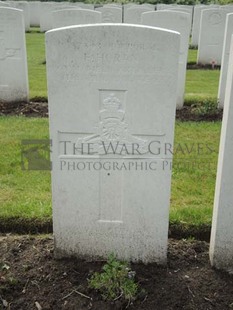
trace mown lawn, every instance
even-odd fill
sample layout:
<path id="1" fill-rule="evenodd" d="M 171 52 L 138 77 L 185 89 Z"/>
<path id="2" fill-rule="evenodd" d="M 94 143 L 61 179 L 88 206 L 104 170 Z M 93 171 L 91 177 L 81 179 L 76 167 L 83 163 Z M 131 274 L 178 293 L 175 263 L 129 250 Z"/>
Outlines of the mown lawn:
<path id="1" fill-rule="evenodd" d="M 174 156 L 172 178 L 172 191 L 171 200 L 170 221 L 198 225 L 211 223 L 216 174 L 221 122 L 176 122 L 175 141 L 175 147 L 176 153 Z"/>
<path id="2" fill-rule="evenodd" d="M 51 202 L 50 179 L 50 171 L 26 171 L 21 169 L 21 140 L 26 139 L 48 139 L 48 119 L 36 118 L 12 117 L 0 117 L 0 141 L 1 145 L 0 154 L 0 217 L 12 217 L 16 216 L 23 217 L 46 217 L 51 216 Z"/>
<path id="3" fill-rule="evenodd" d="M 188 100 L 195 100 L 196 98 L 196 101 L 207 99 L 217 100 L 218 85 L 219 83 L 220 70 L 187 70 L 186 77 L 185 99 Z"/>
<path id="4" fill-rule="evenodd" d="M 212 214 L 217 158 L 220 129 L 221 123 L 202 122 L 198 123 L 190 122 L 176 122 L 174 166 L 172 174 L 172 187 L 170 221 L 174 222 L 178 222 L 197 225 L 210 223 Z M 3 147 L 0 150 L 0 218 L 18 216 L 22 218 L 46 218 L 51 217 L 51 204 L 50 175 L 50 171 L 32 171 L 22 170 L 21 165 L 21 139 L 48 139 L 48 119 L 36 118 L 12 117 L 0 117 L 0 142 Z M 213 150 L 211 155 L 209 149 Z M 201 162 L 202 166 L 197 164 Z"/>
<path id="5" fill-rule="evenodd" d="M 47 85 L 46 76 L 45 53 L 45 35 L 41 33 L 36 33 L 32 32 L 30 33 L 26 33 L 27 55 L 28 63 L 29 85 L 30 94 L 30 98 L 33 99 L 40 97 L 47 98 Z"/>

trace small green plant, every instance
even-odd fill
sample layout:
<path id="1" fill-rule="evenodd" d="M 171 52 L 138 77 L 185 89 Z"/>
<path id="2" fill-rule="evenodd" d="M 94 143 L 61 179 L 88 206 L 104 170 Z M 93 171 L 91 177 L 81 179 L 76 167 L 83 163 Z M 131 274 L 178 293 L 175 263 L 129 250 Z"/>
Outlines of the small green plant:
<path id="1" fill-rule="evenodd" d="M 191 45 L 190 43 L 189 48 L 191 50 L 198 50 L 198 46 L 196 45 Z"/>
<path id="2" fill-rule="evenodd" d="M 192 108 L 193 112 L 201 116 L 209 115 L 213 115 L 218 113 L 219 111 L 217 107 L 217 103 L 212 100 L 203 100 L 203 102 L 197 104 L 192 106 Z"/>
<path id="3" fill-rule="evenodd" d="M 104 300 L 110 300 L 114 301 L 119 299 L 123 299 L 129 302 L 135 299 L 138 292 L 138 285 L 135 281 L 135 272 L 131 270 L 128 263 L 124 262 L 118 261 L 114 255 L 110 255 L 108 259 L 106 264 L 102 268 L 103 272 L 95 272 L 89 280 L 89 287 L 96 290 L 100 292 Z"/>
<path id="4" fill-rule="evenodd" d="M 1 284 L 6 285 L 6 284 L 14 286 L 15 285 L 18 283 L 17 279 L 13 277 L 12 273 L 10 271 L 10 266 L 6 263 L 2 261 L 0 261 L 0 290 L 2 286 L 3 285 Z"/>

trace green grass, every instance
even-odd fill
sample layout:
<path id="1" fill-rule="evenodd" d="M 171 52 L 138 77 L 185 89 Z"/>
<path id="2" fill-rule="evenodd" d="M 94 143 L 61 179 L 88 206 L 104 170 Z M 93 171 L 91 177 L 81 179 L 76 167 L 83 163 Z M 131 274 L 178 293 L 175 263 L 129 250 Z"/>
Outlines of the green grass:
<path id="1" fill-rule="evenodd" d="M 29 80 L 30 98 L 33 99 L 40 97 L 47 98 L 47 92 L 46 71 L 46 65 L 44 64 L 45 60 L 45 41 L 44 43 L 45 38 L 44 34 L 36 33 L 32 32 L 26 34 L 27 51 L 28 67 Z"/>
<path id="2" fill-rule="evenodd" d="M 218 86 L 219 82 L 220 70 L 203 70 L 187 70 L 186 77 L 185 100 L 186 102 L 190 101 L 194 102 L 195 101 L 202 101 L 205 99 L 210 99 L 217 102 L 217 98 Z M 196 63 L 197 57 L 197 50 L 191 49 L 190 48 L 188 56 L 188 63 Z"/>
<path id="3" fill-rule="evenodd" d="M 189 49 L 188 58 L 188 63 L 196 63 L 197 57 L 197 50 L 191 49 Z"/>
<path id="4" fill-rule="evenodd" d="M 176 122 L 175 141 L 175 147 L 177 144 L 177 152 L 174 157 L 172 177 L 172 190 L 171 203 L 170 222 L 180 222 L 197 225 L 208 224 L 211 222 L 213 201 L 214 195 L 218 152 L 221 123 L 219 122 L 202 122 L 198 123 L 192 122 Z M 185 150 L 185 145 L 187 145 L 190 149 L 193 144 L 194 148 L 190 155 L 186 150 L 185 155 L 181 152 Z M 178 148 L 179 144 L 183 147 Z"/>
<path id="5" fill-rule="evenodd" d="M 174 167 L 172 177 L 172 185 L 171 208 L 170 218 L 172 222 L 180 221 L 184 223 L 199 225 L 203 224 L 210 223 L 213 203 L 216 169 L 217 157 L 220 128 L 221 126 L 219 122 L 214 123 L 208 122 L 197 123 L 191 122 L 177 122 L 175 134 L 175 147 L 177 151 L 174 157 Z M 0 217 L 12 217 L 19 216 L 22 218 L 33 218 L 37 217 L 43 219 L 51 217 L 50 171 L 21 171 L 21 139 L 44 139 L 48 138 L 48 119 L 16 117 L 0 117 L 0 142 L 3 147 L 0 150 Z M 185 144 L 190 148 L 194 142 L 196 147 L 198 143 L 206 144 L 216 151 L 214 154 L 198 154 L 194 151 L 190 154 L 183 155 L 181 151 L 178 147 L 180 144 L 185 149 Z M 207 167 L 203 168 L 188 169 L 183 167 L 176 167 L 178 161 L 182 163 L 186 162 L 193 163 L 199 161 L 206 163 L 211 163 L 211 170 Z"/>
<path id="6" fill-rule="evenodd" d="M 196 101 L 205 99 L 210 98 L 214 100 L 217 100 L 218 85 L 219 81 L 220 71 L 218 70 L 187 70 L 186 78 L 185 99 L 187 100 L 191 100 L 195 99 L 198 100 Z"/>
<path id="7" fill-rule="evenodd" d="M 50 172 L 46 171 L 25 171 L 21 170 L 21 139 L 32 139 L 36 138 L 43 139 L 48 139 L 48 119 L 31 118 L 26 119 L 23 117 L 0 117 L 0 141 L 1 145 L 0 156 L 0 217 L 11 217 L 16 216 L 33 218 L 34 217 L 42 218 L 51 216 L 51 203 L 50 180 Z"/>

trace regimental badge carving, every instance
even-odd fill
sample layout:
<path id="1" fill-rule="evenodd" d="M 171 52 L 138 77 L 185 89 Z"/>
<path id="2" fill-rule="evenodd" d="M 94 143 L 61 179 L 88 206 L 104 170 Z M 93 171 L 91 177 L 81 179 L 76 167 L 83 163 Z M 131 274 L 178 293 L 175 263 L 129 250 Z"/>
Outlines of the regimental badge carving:
<path id="1" fill-rule="evenodd" d="M 75 146 L 77 149 L 81 149 L 82 144 L 92 143 L 95 151 L 98 155 L 105 154 L 106 156 L 106 146 L 110 146 L 108 145 L 111 144 L 108 154 L 112 153 L 120 155 L 129 155 L 132 148 L 132 145 L 136 145 L 138 153 L 142 154 L 146 154 L 148 151 L 148 141 L 139 137 L 132 135 L 128 130 L 128 125 L 126 119 L 125 110 L 123 109 L 122 102 L 117 93 L 121 92 L 121 96 L 124 91 L 106 91 L 106 94 L 102 96 L 101 108 L 99 114 L 99 122 L 98 126 L 95 131 L 96 133 L 92 135 L 78 139 Z M 124 149 L 124 152 L 121 150 Z"/>
<path id="2" fill-rule="evenodd" d="M 208 18 L 209 23 L 212 25 L 217 25 L 221 23 L 223 19 L 222 15 L 220 13 L 216 12 L 215 12 L 211 14 Z"/>
<path id="3" fill-rule="evenodd" d="M 3 31 L 0 31 L 0 60 L 5 60 L 6 58 L 15 57 L 19 57 L 20 53 L 20 48 L 10 47 L 6 47 L 6 45 L 4 37 L 6 34 L 5 35 Z"/>
<path id="4" fill-rule="evenodd" d="M 104 22 L 108 23 L 106 22 L 112 23 L 110 22 L 115 22 L 115 19 L 114 14 L 113 14 L 109 11 L 105 11 L 104 14 L 102 12 L 102 18 L 103 22 Z"/>

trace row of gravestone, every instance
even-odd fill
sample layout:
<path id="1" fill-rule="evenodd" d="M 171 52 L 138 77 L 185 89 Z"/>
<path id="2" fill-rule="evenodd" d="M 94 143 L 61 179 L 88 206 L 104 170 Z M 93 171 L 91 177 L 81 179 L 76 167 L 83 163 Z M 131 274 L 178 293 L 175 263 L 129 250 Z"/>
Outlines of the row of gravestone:
<path id="1" fill-rule="evenodd" d="M 172 152 L 168 152 L 167 146 L 171 147 L 173 143 L 180 46 L 180 35 L 176 32 L 146 26 L 119 24 L 99 24 L 64 28 L 50 31 L 46 34 L 46 52 L 50 121 L 50 137 L 52 141 L 52 167 L 53 219 L 56 257 L 76 256 L 90 259 L 105 258 L 111 253 L 115 253 L 118 258 L 136 261 L 165 263 L 167 256 L 168 225 L 170 197 Z M 210 249 L 210 259 L 213 266 L 233 272 L 233 201 L 232 197 L 233 185 L 233 146 L 233 42 L 232 40 L 221 141 Z"/>
<path id="2" fill-rule="evenodd" d="M 0 8 L 1 19 L 0 30 L 2 27 L 1 35 L 3 44 L 1 45 L 0 50 L 1 59 L 0 66 L 1 71 L 6 73 L 2 75 L 2 80 L 0 86 L 2 89 L 0 96 L 0 101 L 28 101 L 28 84 L 26 60 L 26 55 L 25 42 L 22 18 L 22 11 L 10 8 Z M 161 11 L 162 12 L 148 12 L 143 14 L 143 22 L 145 25 L 154 26 L 171 29 L 180 33 L 182 38 L 180 47 L 179 60 L 179 78 L 177 100 L 177 108 L 181 108 L 183 106 L 185 86 L 186 66 L 187 58 L 188 54 L 189 36 L 191 25 L 190 15 L 186 13 Z M 55 19 L 56 27 L 66 26 L 72 23 L 72 14 L 87 15 L 93 18 L 92 14 L 97 15 L 98 18 L 101 13 L 88 10 L 81 10 L 61 10 L 54 13 L 56 18 Z M 16 62 L 18 66 L 18 83 L 15 74 Z M 92 22 L 97 23 L 101 21 L 96 18 Z M 71 21 L 67 18 L 71 16 Z M 9 34 L 14 32 L 14 36 Z M 6 67 L 9 71 L 4 71 Z M 92 23 L 90 19 L 88 23 Z M 70 13 L 71 15 L 66 15 Z"/>
<path id="3" fill-rule="evenodd" d="M 180 38 L 179 33 L 159 28 L 147 26 L 120 24 L 98 24 L 70 27 L 49 31 L 46 35 L 46 53 L 50 126 L 50 136 L 53 142 L 52 163 L 53 218 L 56 256 L 60 257 L 73 255 L 95 259 L 99 257 L 106 258 L 109 253 L 115 253 L 119 258 L 136 261 L 166 263 L 172 156 L 171 147 L 173 143 L 177 88 L 179 82 Z M 214 266 L 228 270 L 232 270 L 233 240 L 232 183 L 233 167 L 232 129 L 233 63 L 233 44 L 231 46 L 221 141 L 210 252 L 211 261 Z M 26 65 L 24 58 L 25 52 L 22 11 L 5 8 L 0 10 L 1 43 L 0 48 L 0 94 L 8 91 L 7 78 L 13 73 L 16 82 L 21 77 L 23 87 L 26 83 L 23 73 Z M 22 93 L 20 88 L 11 92 Z"/>
<path id="4" fill-rule="evenodd" d="M 19 70 L 18 83 L 14 71 L 16 58 L 13 53 L 21 53 L 22 57 L 26 61 L 25 41 L 23 33 L 22 18 L 20 11 L 16 9 L 0 8 L 1 16 L 1 33 L 2 39 L 5 43 L 0 48 L 0 55 L 1 59 L 0 68 L 6 72 L 2 78 L 0 85 L 2 91 L 0 97 L 1 101 L 28 101 L 28 89 L 27 66 L 20 60 L 18 65 L 21 69 Z M 186 66 L 188 54 L 189 40 L 189 35 L 191 28 L 191 19 L 190 14 L 182 12 L 166 10 L 162 11 L 151 11 L 141 14 L 141 24 L 168 29 L 181 33 L 181 40 L 179 58 L 179 72 L 177 98 L 177 108 L 181 108 L 184 102 L 184 98 L 186 74 Z M 228 65 L 230 36 L 233 31 L 233 14 L 227 14 L 225 26 L 225 38 L 222 34 L 221 39 L 223 43 L 219 43 L 214 46 L 206 44 L 215 53 L 220 51 L 222 54 L 222 66 L 219 87 L 219 107 L 223 107 L 226 83 L 226 77 Z M 77 9 L 65 9 L 53 12 L 53 22 L 55 28 L 72 25 L 78 20 L 81 23 L 97 23 L 101 22 L 101 13 L 89 10 Z M 210 19 L 206 18 L 209 23 L 215 18 L 211 31 L 215 36 L 220 28 L 216 18 L 216 9 L 202 10 L 202 14 L 207 14 Z M 15 42 L 7 42 L 14 40 L 14 36 L 10 35 L 13 30 L 15 34 Z M 203 24 L 203 28 L 210 32 L 210 28 Z M 5 71 L 3 67 L 12 68 L 12 70 Z M 207 44 L 209 35 L 205 34 Z M 222 15 L 225 11 L 218 9 Z M 111 8 L 111 10 L 118 10 L 118 8 Z M 127 10 L 136 10 L 133 7 Z M 20 93 L 17 88 L 21 89 Z M 17 13 L 19 16 L 17 19 Z M 5 45 L 8 45 L 8 49 Z"/>
<path id="5" fill-rule="evenodd" d="M 31 25 L 40 25 L 41 33 L 51 29 L 66 26 L 73 24 L 84 24 L 104 22 L 117 23 L 125 22 L 126 23 L 139 24 L 143 23 L 142 14 L 146 12 L 155 11 L 155 6 L 148 4 L 139 5 L 129 4 L 124 6 L 113 4 L 108 4 L 101 7 L 96 7 L 94 12 L 94 5 L 90 4 L 63 2 L 39 2 L 35 1 L 31 2 L 21 1 L 10 1 L 6 2 L 0 2 L 0 5 L 8 5 L 24 10 L 25 29 L 29 30 Z M 177 5 L 167 5 L 157 4 L 157 11 L 166 10 L 190 14 L 190 18 L 192 27 L 192 37 L 191 41 L 192 45 L 198 46 L 197 64 L 205 64 L 220 65 L 222 57 L 224 32 L 227 14 L 233 12 L 233 5 L 220 6 L 216 5 L 196 5 L 193 9 L 193 6 Z M 220 104 L 222 100 L 221 93 L 219 93 L 220 97 Z M 83 11 L 80 8 L 89 10 Z"/>

